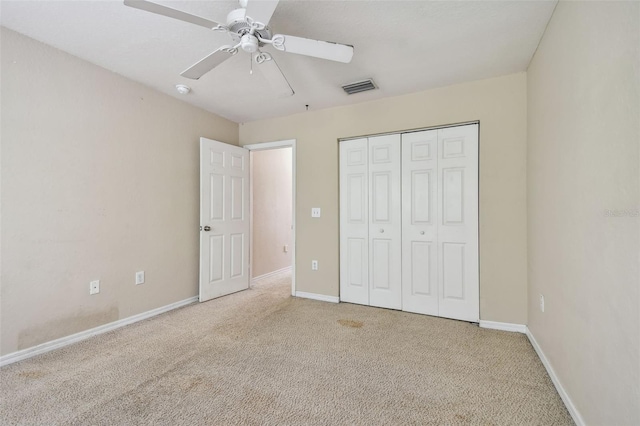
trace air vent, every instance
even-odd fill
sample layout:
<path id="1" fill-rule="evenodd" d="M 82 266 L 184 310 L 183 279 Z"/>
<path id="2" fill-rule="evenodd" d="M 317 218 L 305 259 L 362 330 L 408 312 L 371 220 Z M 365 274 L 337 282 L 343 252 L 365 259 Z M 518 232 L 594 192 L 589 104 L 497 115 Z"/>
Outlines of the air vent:
<path id="1" fill-rule="evenodd" d="M 365 91 L 377 89 L 377 87 L 371 78 L 364 80 L 348 84 L 342 86 L 343 90 L 349 95 Z"/>

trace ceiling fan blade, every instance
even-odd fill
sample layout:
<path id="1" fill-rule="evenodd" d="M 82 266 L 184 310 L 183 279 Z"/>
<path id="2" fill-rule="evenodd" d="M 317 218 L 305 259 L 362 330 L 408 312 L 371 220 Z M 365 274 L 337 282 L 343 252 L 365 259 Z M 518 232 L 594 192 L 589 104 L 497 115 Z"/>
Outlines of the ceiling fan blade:
<path id="1" fill-rule="evenodd" d="M 196 80 L 219 65 L 226 60 L 234 55 L 238 52 L 237 47 L 229 46 L 222 46 L 186 70 L 181 73 L 181 76 Z"/>
<path id="2" fill-rule="evenodd" d="M 253 21 L 258 22 L 267 26 L 280 0 L 248 0 L 246 11 L 246 16 L 250 17 Z"/>
<path id="3" fill-rule="evenodd" d="M 293 95 L 294 93 L 286 78 L 271 55 L 265 52 L 259 52 L 255 59 L 258 64 L 258 67 L 275 92 L 278 98 L 285 98 Z"/>
<path id="4" fill-rule="evenodd" d="M 345 63 L 349 63 L 353 56 L 354 50 L 353 46 L 324 41 L 320 41 L 287 35 L 281 35 L 279 34 L 272 37 L 272 44 L 276 49 L 288 52 Z"/>
<path id="5" fill-rule="evenodd" d="M 201 26 L 211 29 L 224 26 L 214 21 L 204 18 L 185 12 L 145 0 L 124 0 L 124 5 L 157 14 L 176 19 Z"/>

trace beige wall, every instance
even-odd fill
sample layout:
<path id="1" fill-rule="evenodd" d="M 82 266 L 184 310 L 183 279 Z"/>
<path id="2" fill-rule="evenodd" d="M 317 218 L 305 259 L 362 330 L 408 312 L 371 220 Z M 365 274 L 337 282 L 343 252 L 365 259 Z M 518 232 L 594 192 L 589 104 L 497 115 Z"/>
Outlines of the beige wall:
<path id="1" fill-rule="evenodd" d="M 198 290 L 198 145 L 200 136 L 237 144 L 238 128 L 235 124 L 11 31 L 2 28 L 1 170 L 2 196 L 1 354 L 5 354 L 195 296 Z M 89 280 L 101 279 L 101 294 L 89 296 Z M 134 286 L 134 273 L 139 270 L 146 270 L 146 284 Z"/>
<path id="2" fill-rule="evenodd" d="M 640 142 L 640 3 L 586 2 L 562 2 L 558 5 L 528 72 L 528 179 L 529 327 L 586 424 L 597 425 L 640 425 L 640 306 L 639 243 L 640 219 L 637 215 L 640 204 L 639 146 Z M 623 217 L 608 217 L 606 210 L 622 210 Z M 540 293 L 545 297 L 545 313 L 540 311 L 538 302 Z"/>
<path id="3" fill-rule="evenodd" d="M 252 277 L 256 277 L 291 266 L 292 220 L 292 148 L 283 148 L 251 152 L 252 213 L 252 245 L 251 264 Z M 288 246 L 287 252 L 284 251 L 284 245 Z"/>
<path id="4" fill-rule="evenodd" d="M 480 120 L 480 313 L 481 319 L 523 324 L 527 323 L 526 223 L 526 74 L 519 74 L 469 83 L 343 107 L 307 112 L 291 116 L 248 123 L 240 126 L 240 144 L 246 144 L 288 139 L 297 139 L 296 274 L 296 290 L 333 296 L 339 295 L 338 139 L 348 137 L 469 121 Z M 311 207 L 322 207 L 321 219 L 310 219 Z M 310 271 L 311 259 L 319 260 L 319 271 Z"/>

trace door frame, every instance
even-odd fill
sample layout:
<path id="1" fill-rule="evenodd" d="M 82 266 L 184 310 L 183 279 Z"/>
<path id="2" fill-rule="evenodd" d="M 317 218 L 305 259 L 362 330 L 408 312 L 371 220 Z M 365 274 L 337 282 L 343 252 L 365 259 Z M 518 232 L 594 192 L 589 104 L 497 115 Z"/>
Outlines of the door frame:
<path id="1" fill-rule="evenodd" d="M 261 151 L 268 150 L 291 147 L 292 149 L 292 246 L 291 250 L 292 260 L 291 268 L 292 274 L 291 291 L 291 295 L 295 297 L 296 287 L 296 199 L 296 139 L 283 140 L 244 145 L 242 147 L 250 151 Z M 250 173 L 250 199 L 249 203 L 250 225 L 250 256 L 253 251 L 253 192 L 252 177 Z M 250 259 L 250 266 L 252 263 L 252 259 Z M 250 281 L 252 272 L 250 270 Z M 251 162 L 251 156 L 249 161 Z"/>

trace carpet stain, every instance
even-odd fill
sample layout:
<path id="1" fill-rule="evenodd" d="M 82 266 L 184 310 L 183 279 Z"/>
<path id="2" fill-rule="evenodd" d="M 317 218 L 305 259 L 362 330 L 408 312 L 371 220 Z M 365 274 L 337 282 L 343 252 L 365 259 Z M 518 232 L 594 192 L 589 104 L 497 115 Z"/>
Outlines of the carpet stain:
<path id="1" fill-rule="evenodd" d="M 200 377 L 195 377 L 197 378 L 192 378 L 185 388 L 183 388 L 187 391 L 189 391 L 198 386 L 202 384 L 203 384 L 203 379 Z"/>
<path id="2" fill-rule="evenodd" d="M 347 327 L 355 328 L 359 328 L 363 327 L 364 323 L 365 322 L 359 321 L 343 319 L 341 319 L 337 321 L 340 325 Z"/>
<path id="3" fill-rule="evenodd" d="M 27 371 L 19 373 L 19 376 L 26 378 L 35 379 L 43 377 L 47 375 L 48 373 L 44 371 L 38 370 L 33 370 L 31 371 Z"/>

